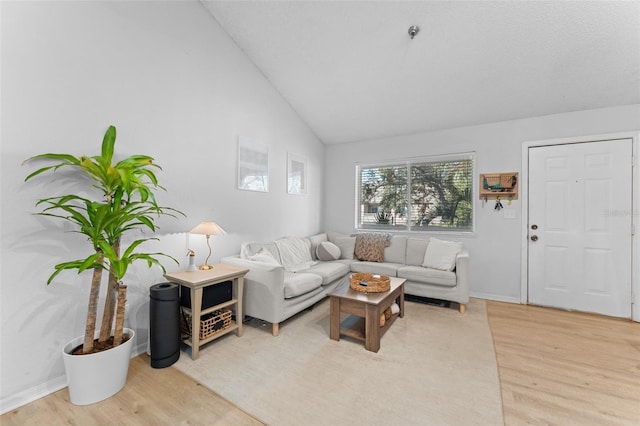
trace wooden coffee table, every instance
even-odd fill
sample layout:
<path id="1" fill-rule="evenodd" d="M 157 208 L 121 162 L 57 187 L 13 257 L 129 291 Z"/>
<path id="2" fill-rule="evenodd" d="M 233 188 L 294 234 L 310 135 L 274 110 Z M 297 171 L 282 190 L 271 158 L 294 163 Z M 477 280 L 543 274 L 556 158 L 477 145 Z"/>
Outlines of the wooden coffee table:
<path id="1" fill-rule="evenodd" d="M 344 283 L 329 294 L 330 300 L 330 338 L 339 342 L 341 334 L 358 340 L 364 341 L 365 349 L 369 351 L 378 352 L 380 345 L 380 339 L 398 317 L 404 317 L 404 279 L 392 277 L 390 279 L 390 290 L 382 293 L 365 293 L 352 290 L 349 285 L 351 276 L 347 276 Z M 380 315 L 395 302 L 401 307 L 399 313 L 392 315 L 390 319 L 385 321 L 384 325 L 380 327 Z M 341 323 L 340 318 L 342 312 L 352 314 Z"/>

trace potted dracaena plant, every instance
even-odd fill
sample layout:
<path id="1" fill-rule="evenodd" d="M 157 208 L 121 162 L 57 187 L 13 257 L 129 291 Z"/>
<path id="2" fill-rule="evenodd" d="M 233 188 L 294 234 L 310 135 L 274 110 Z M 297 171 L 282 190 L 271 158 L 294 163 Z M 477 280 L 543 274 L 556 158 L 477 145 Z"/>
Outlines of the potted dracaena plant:
<path id="1" fill-rule="evenodd" d="M 58 263 L 47 281 L 48 285 L 64 270 L 75 270 L 79 273 L 93 270 L 84 336 L 73 340 L 63 349 L 71 402 L 78 405 L 85 405 L 102 400 L 118 392 L 125 385 L 134 331 L 124 327 L 127 286 L 123 282 L 129 266 L 136 261 L 145 261 L 149 267 L 156 265 L 166 272 L 158 257 L 166 257 L 178 263 L 176 259 L 163 253 L 148 253 L 138 251 L 142 244 L 155 238 L 134 239 L 125 249 L 121 247 L 122 237 L 136 231 L 156 231 L 155 219 L 162 215 L 175 216 L 182 213 L 175 209 L 158 205 L 154 194 L 157 189 L 165 189 L 159 185 L 154 171 L 162 168 L 153 162 L 153 158 L 145 155 L 133 155 L 114 164 L 114 150 L 116 138 L 116 127 L 110 126 L 103 137 L 101 155 L 90 157 L 48 153 L 29 158 L 24 162 L 46 161 L 50 163 L 28 175 L 25 182 L 46 172 L 52 172 L 64 167 L 72 168 L 74 172 L 68 177 L 79 183 L 93 182 L 89 191 L 99 191 L 95 197 L 89 198 L 75 194 L 50 197 L 38 200 L 36 204 L 41 210 L 38 215 L 61 219 L 72 224 L 77 232 L 85 236 L 90 244 L 91 250 L 87 258 Z M 103 270 L 109 272 L 102 319 L 99 332 L 97 328 L 97 316 Z M 116 373 L 112 353 L 121 360 L 120 372 Z"/>

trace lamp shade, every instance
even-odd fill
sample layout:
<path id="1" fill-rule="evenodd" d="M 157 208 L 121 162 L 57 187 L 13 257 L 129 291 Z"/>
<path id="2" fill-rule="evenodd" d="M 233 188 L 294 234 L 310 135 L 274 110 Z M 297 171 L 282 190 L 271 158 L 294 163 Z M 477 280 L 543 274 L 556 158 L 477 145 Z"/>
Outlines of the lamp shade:
<path id="1" fill-rule="evenodd" d="M 191 230 L 190 233 L 195 234 L 200 234 L 209 236 L 210 235 L 222 235 L 226 233 L 219 225 L 212 221 L 204 221 L 198 225 Z"/>

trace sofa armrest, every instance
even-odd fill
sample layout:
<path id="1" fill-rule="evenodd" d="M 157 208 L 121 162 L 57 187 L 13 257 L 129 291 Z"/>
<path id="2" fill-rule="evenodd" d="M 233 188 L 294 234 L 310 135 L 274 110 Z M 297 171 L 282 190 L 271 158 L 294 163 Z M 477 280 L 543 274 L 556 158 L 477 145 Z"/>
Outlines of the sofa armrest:
<path id="1" fill-rule="evenodd" d="M 279 316 L 283 309 L 284 299 L 284 267 L 280 265 L 275 265 L 267 263 L 242 259 L 238 256 L 229 256 L 221 258 L 221 262 L 249 269 L 249 271 L 244 278 L 244 283 L 243 312 L 247 315 L 271 322 L 279 322 Z"/>
<path id="2" fill-rule="evenodd" d="M 469 300 L 470 286 L 469 258 L 469 254 L 465 249 L 456 256 L 456 264 L 455 268 L 456 278 L 456 284 L 459 290 L 459 294 L 463 296 L 463 302 L 467 304 Z"/>

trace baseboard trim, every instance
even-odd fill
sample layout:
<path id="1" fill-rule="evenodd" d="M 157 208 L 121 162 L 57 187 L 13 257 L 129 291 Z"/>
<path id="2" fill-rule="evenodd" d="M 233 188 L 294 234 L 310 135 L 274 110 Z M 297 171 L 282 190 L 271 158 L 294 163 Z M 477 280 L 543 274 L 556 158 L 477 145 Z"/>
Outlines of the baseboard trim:
<path id="1" fill-rule="evenodd" d="M 488 300 L 503 302 L 513 303 L 517 304 L 521 304 L 519 297 L 512 297 L 500 295 L 485 293 L 471 292 L 470 297 L 478 298 Z"/>
<path id="2" fill-rule="evenodd" d="M 67 383 L 66 375 L 63 375 L 50 380 L 46 382 L 9 396 L 0 400 L 0 414 L 4 414 L 32 402 L 58 391 L 66 387 Z"/>
<path id="3" fill-rule="evenodd" d="M 0 415 L 4 414 L 63 389 L 67 386 L 67 382 L 66 375 L 64 374 L 46 382 L 4 398 L 0 399 Z M 146 352 L 147 343 L 146 341 L 134 347 L 133 350 L 132 358 L 136 357 Z"/>

